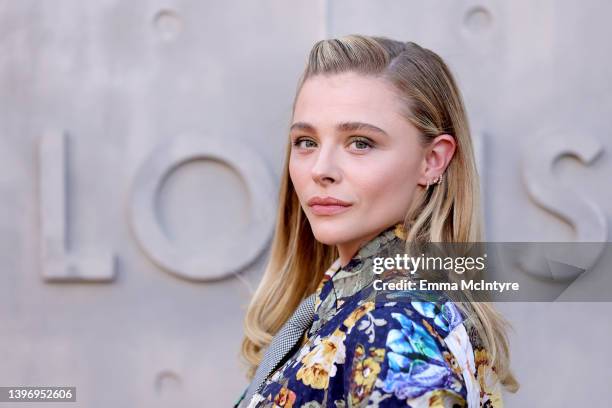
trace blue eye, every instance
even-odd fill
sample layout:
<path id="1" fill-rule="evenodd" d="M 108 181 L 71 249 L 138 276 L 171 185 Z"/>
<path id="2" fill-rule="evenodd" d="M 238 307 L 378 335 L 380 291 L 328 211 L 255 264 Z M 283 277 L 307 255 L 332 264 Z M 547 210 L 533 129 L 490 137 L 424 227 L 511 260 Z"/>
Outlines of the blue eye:
<path id="1" fill-rule="evenodd" d="M 302 138 L 298 138 L 293 142 L 293 146 L 295 146 L 301 148 L 305 146 L 302 146 L 301 143 L 304 142 L 312 142 L 313 144 L 314 145 L 306 146 L 305 148 L 313 147 L 317 144 L 315 142 L 309 139 Z"/>
<path id="2" fill-rule="evenodd" d="M 361 138 L 355 138 L 351 143 L 351 144 L 355 143 L 356 145 L 357 150 L 368 150 L 366 149 L 371 148 L 374 146 L 372 142 L 368 139 L 359 137 Z"/>

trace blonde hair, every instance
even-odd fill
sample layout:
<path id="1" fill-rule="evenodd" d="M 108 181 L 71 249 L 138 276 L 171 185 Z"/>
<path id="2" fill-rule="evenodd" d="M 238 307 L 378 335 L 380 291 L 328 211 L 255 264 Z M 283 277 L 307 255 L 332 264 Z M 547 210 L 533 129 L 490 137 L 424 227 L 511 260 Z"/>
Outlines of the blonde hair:
<path id="1" fill-rule="evenodd" d="M 461 95 L 452 74 L 442 59 L 435 53 L 412 42 L 401 42 L 382 37 L 348 35 L 340 38 L 317 41 L 310 52 L 306 67 L 299 81 L 293 105 L 294 109 L 302 84 L 313 75 L 328 75 L 350 71 L 384 79 L 392 84 L 405 109 L 402 113 L 420 132 L 422 145 L 426 146 L 438 135 L 446 133 L 455 137 L 457 147 L 441 183 L 432 188 L 421 190 L 414 199 L 404 221 L 408 242 L 480 242 L 483 236 L 479 185 L 468 121 Z M 242 355 L 249 365 L 247 376 L 252 377 L 266 347 L 279 329 L 304 297 L 314 292 L 324 272 L 338 256 L 335 246 L 324 245 L 317 241 L 302 210 L 289 176 L 288 165 L 291 146 L 288 141 L 280 189 L 276 225 L 269 259 L 262 279 L 249 305 L 244 322 L 245 334 L 242 344 Z M 473 323 L 502 385 L 512 392 L 518 390 L 518 384 L 509 367 L 509 348 L 506 330 L 508 323 L 488 302 L 467 302 L 457 304 Z"/>

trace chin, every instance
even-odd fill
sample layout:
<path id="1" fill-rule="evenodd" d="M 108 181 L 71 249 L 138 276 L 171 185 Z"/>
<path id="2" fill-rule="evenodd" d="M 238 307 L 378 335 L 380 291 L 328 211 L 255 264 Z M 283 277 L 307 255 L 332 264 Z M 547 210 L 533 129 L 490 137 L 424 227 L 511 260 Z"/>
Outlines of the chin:
<path id="1" fill-rule="evenodd" d="M 352 240 L 355 230 L 355 223 L 350 219 L 340 219 L 340 217 L 323 217 L 313 216 L 309 221 L 313 234 L 318 242 L 328 245 L 335 245 Z"/>

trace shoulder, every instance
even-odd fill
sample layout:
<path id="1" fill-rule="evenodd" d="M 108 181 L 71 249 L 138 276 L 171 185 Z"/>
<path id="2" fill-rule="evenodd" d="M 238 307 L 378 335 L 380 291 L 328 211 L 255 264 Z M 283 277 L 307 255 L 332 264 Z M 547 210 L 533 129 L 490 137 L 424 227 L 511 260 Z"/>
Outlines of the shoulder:
<path id="1" fill-rule="evenodd" d="M 346 362 L 345 379 L 348 384 L 347 397 L 355 403 L 359 403 L 365 399 L 373 403 L 379 403 L 383 406 L 400 402 L 414 406 L 432 406 L 436 400 L 444 406 L 455 404 L 464 404 L 467 394 L 461 370 L 454 355 L 445 342 L 445 338 L 462 326 L 463 317 L 458 308 L 451 302 L 425 302 L 421 301 L 401 302 L 386 302 L 364 301 L 353 310 L 344 321 Z"/>
<path id="2" fill-rule="evenodd" d="M 414 301 L 389 302 L 369 300 L 363 300 L 356 304 L 343 322 L 348 335 L 352 333 L 354 337 L 359 337 L 363 328 L 369 327 L 373 324 L 372 328 L 379 327 L 381 332 L 387 333 L 394 329 L 407 331 L 409 333 L 425 331 L 429 337 L 437 339 L 442 342 L 452 331 L 460 326 L 465 319 L 461 311 L 453 302 L 445 300 L 429 301 L 412 300 Z M 357 329 L 353 334 L 353 328 Z"/>

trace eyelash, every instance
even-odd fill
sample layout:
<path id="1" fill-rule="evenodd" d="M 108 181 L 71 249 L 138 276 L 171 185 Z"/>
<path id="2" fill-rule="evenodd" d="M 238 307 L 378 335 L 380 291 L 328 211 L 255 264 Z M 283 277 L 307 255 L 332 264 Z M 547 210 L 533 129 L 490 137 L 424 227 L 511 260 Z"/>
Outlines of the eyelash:
<path id="1" fill-rule="evenodd" d="M 375 144 L 371 139 L 364 137 L 356 137 L 350 142 L 352 143 L 359 142 L 364 143 L 370 148 L 374 148 Z M 305 138 L 301 137 L 299 137 L 293 142 L 293 146 L 298 147 L 300 147 L 300 143 L 303 141 L 313 141 L 310 139 Z M 368 150 L 366 149 L 356 149 L 359 150 Z"/>

